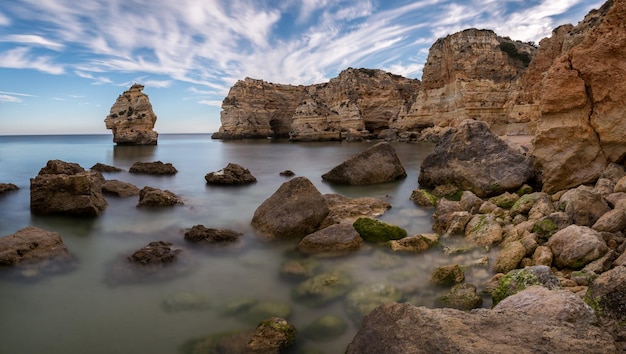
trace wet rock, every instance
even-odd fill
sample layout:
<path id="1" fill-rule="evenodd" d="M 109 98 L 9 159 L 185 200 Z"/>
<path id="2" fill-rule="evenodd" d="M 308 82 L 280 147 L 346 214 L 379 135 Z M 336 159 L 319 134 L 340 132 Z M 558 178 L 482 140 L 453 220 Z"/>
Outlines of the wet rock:
<path id="1" fill-rule="evenodd" d="M 348 328 L 348 323 L 342 318 L 336 315 L 328 314 L 315 319 L 302 330 L 302 335 L 307 338 L 316 341 L 326 341 L 334 339 L 342 335 Z"/>
<path id="2" fill-rule="evenodd" d="M 251 174 L 249 170 L 237 164 L 232 163 L 228 163 L 226 167 L 220 170 L 215 172 L 211 172 L 205 175 L 206 184 L 223 185 L 236 185 L 253 183 L 257 181 L 255 177 Z"/>
<path id="3" fill-rule="evenodd" d="M 433 151 L 421 164 L 419 178 L 419 184 L 426 188 L 433 188 L 439 185 L 452 184 L 463 190 L 471 191 L 480 197 L 485 197 L 498 195 L 510 190 L 514 190 L 525 184 L 532 174 L 531 159 L 510 146 L 490 130 L 486 122 L 465 120 L 459 126 L 456 132 L 448 134 L 437 145 Z"/>
<path id="4" fill-rule="evenodd" d="M 437 206 L 438 200 L 439 198 L 431 193 L 424 189 L 414 189 L 410 197 L 410 198 L 416 205 L 426 207 L 433 207 Z"/>
<path id="5" fill-rule="evenodd" d="M 364 241 L 378 243 L 401 239 L 407 236 L 407 231 L 398 226 L 386 223 L 376 219 L 370 218 L 358 218 L 353 224 L 354 227 L 363 239 Z"/>
<path id="6" fill-rule="evenodd" d="M 161 265 L 175 262 L 178 258 L 178 254 L 183 251 L 180 249 L 171 247 L 173 244 L 169 242 L 161 241 L 148 243 L 148 245 L 135 252 L 128 258 L 131 263 L 148 266 L 153 265 Z"/>
<path id="7" fill-rule="evenodd" d="M 341 271 L 330 271 L 315 276 L 297 285 L 292 291 L 292 296 L 296 301 L 304 303 L 311 306 L 318 306 L 323 305 L 337 299 L 346 294 L 353 284 L 351 277 L 348 273 Z"/>
<path id="8" fill-rule="evenodd" d="M 435 301 L 436 306 L 450 308 L 467 311 L 481 306 L 483 301 L 481 297 L 477 294 L 475 285 L 465 283 L 461 283 L 453 286 L 449 292 L 442 296 L 438 297 Z"/>
<path id="9" fill-rule="evenodd" d="M 289 170 L 284 170 L 279 173 L 280 176 L 289 177 L 295 176 L 295 173 L 293 171 Z"/>
<path id="10" fill-rule="evenodd" d="M 545 195 L 540 192 L 533 192 L 535 193 L 526 194 L 520 197 L 513 205 L 510 210 L 511 216 L 515 216 L 520 214 L 524 215 L 528 215 L 528 214 L 534 205 L 539 199 Z"/>
<path id="11" fill-rule="evenodd" d="M 394 148 L 388 143 L 382 142 L 376 144 L 365 151 L 355 155 L 323 175 L 322 178 L 329 182 L 354 185 L 367 185 L 380 183 L 391 182 L 407 176 L 406 172 Z"/>
<path id="12" fill-rule="evenodd" d="M 13 191 L 15 191 L 19 189 L 19 187 L 14 184 L 10 183 L 0 183 L 0 195 Z"/>
<path id="13" fill-rule="evenodd" d="M 120 172 L 123 170 L 120 168 L 100 163 L 97 163 L 91 167 L 90 170 L 99 172 L 104 173 Z"/>
<path id="14" fill-rule="evenodd" d="M 308 235 L 299 242 L 297 249 L 301 252 L 307 254 L 313 254 L 323 256 L 336 256 L 345 254 L 359 249 L 363 245 L 363 240 L 359 234 L 351 224 L 335 224 Z"/>
<path id="15" fill-rule="evenodd" d="M 554 263 L 557 267 L 562 268 L 580 269 L 589 263 L 603 256 L 609 250 L 600 233 L 586 226 L 571 225 L 559 231 L 552 236 L 546 244 L 551 250 L 554 255 Z"/>
<path id="16" fill-rule="evenodd" d="M 212 245 L 221 244 L 230 244 L 239 241 L 243 233 L 228 229 L 223 229 L 207 228 L 203 225 L 194 225 L 192 228 L 185 232 L 184 237 L 185 240 L 195 243 Z"/>
<path id="17" fill-rule="evenodd" d="M 124 182 L 117 180 L 106 180 L 102 186 L 102 193 L 122 197 L 127 197 L 132 196 L 139 195 L 140 191 L 138 187 L 130 183 Z"/>
<path id="18" fill-rule="evenodd" d="M 440 286 L 452 286 L 456 284 L 461 283 L 465 280 L 465 275 L 462 268 L 456 264 L 451 265 L 441 266 L 434 269 L 429 279 L 430 283 Z"/>
<path id="19" fill-rule="evenodd" d="M 492 298 L 494 306 L 504 299 L 511 295 L 515 294 L 533 285 L 540 285 L 550 289 L 556 289 L 560 288 L 560 282 L 552 273 L 549 266 L 532 266 L 521 269 L 516 269 L 509 272 L 499 279 L 497 287 L 492 293 Z"/>
<path id="20" fill-rule="evenodd" d="M 176 168 L 170 163 L 164 163 L 160 161 L 153 162 L 136 162 L 130 167 L 129 172 L 137 174 L 160 175 L 172 175 L 178 172 Z"/>
<path id="21" fill-rule="evenodd" d="M 518 194 L 506 192 L 503 194 L 489 198 L 489 201 L 493 203 L 498 207 L 505 209 L 509 209 L 512 208 L 515 203 L 519 200 L 520 196 Z"/>
<path id="22" fill-rule="evenodd" d="M 86 171 L 77 164 L 64 162 L 59 160 L 50 160 L 35 178 L 30 178 L 30 207 L 32 212 L 38 214 L 57 214 L 92 217 L 97 216 L 106 209 L 107 203 L 102 194 L 102 185 L 105 178 L 98 172 Z"/>
<path id="23" fill-rule="evenodd" d="M 255 211 L 251 222 L 252 226 L 265 237 L 270 239 L 301 238 L 317 230 L 329 213 L 329 208 L 323 196 L 306 177 L 296 177 L 282 184 L 276 192 L 262 203 Z"/>
<path id="24" fill-rule="evenodd" d="M 139 197 L 139 201 L 136 207 L 166 207 L 183 204 L 183 202 L 173 193 L 167 190 L 163 190 L 147 186 L 140 190 Z"/>
<path id="25" fill-rule="evenodd" d="M 568 322 L 556 321 L 546 315 L 536 316 L 510 309 L 495 310 L 485 309 L 478 309 L 468 312 L 452 309 L 430 309 L 409 304 L 388 303 L 377 308 L 364 318 L 357 333 L 346 349 L 346 354 L 358 354 L 381 353 L 396 354 L 413 353 L 417 354 L 442 353 L 494 354 L 515 352 L 520 353 L 568 353 L 580 351 L 583 347 L 585 352 L 607 354 L 616 352 L 612 337 L 605 331 L 593 325 L 583 324 L 575 326 Z"/>
<path id="26" fill-rule="evenodd" d="M 273 317 L 261 322 L 254 331 L 251 338 L 246 347 L 246 353 L 255 354 L 277 354 L 284 353 L 295 341 L 297 332 L 294 326 L 286 321 L 285 319 L 277 317 Z"/>
<path id="27" fill-rule="evenodd" d="M 28 226 L 12 234 L 0 238 L 0 266 L 8 266 L 15 267 L 18 271 L 17 276 L 21 278 L 35 278 L 47 274 L 52 274 L 61 272 L 72 269 L 76 266 L 76 260 L 70 253 L 63 242 L 59 233 L 48 231 L 32 226 Z"/>
<path id="28" fill-rule="evenodd" d="M 382 199 L 370 197 L 351 198 L 335 193 L 323 195 L 327 203 L 329 210 L 329 214 L 322 224 L 324 226 L 339 223 L 352 223 L 361 217 L 377 217 L 383 215 L 387 210 L 391 208 L 391 204 Z"/>
<path id="29" fill-rule="evenodd" d="M 503 230 L 493 214 L 477 214 L 467 223 L 465 230 L 465 238 L 481 246 L 491 246 L 497 244 L 503 240 Z"/>
<path id="30" fill-rule="evenodd" d="M 389 241 L 389 246 L 392 251 L 397 252 L 419 253 L 423 252 L 427 250 L 438 243 L 438 234 L 419 234 L 417 235 L 411 236 L 396 240 Z"/>
<path id="31" fill-rule="evenodd" d="M 397 288 L 391 285 L 380 283 L 376 283 L 357 286 L 346 295 L 346 310 L 351 319 L 356 323 L 360 323 L 363 317 L 370 313 L 372 310 L 380 305 L 391 302 L 399 302 L 403 297 L 402 292 Z"/>

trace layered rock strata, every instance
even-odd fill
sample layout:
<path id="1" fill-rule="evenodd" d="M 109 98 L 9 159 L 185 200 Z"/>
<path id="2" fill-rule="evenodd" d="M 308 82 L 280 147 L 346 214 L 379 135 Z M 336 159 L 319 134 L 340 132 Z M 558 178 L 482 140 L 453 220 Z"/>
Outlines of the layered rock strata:
<path id="1" fill-rule="evenodd" d="M 157 117 L 153 111 L 152 106 L 147 95 L 142 92 L 145 86 L 138 84 L 134 84 L 129 89 L 119 96 L 111 108 L 109 114 L 104 120 L 107 129 L 111 129 L 113 134 L 113 141 L 119 145 L 157 145 L 158 133 L 153 130 Z"/>

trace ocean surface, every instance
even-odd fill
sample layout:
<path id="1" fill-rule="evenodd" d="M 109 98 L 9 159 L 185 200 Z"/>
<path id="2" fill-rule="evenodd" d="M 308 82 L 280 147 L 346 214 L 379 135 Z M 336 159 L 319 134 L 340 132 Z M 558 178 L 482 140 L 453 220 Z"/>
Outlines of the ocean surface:
<path id="1" fill-rule="evenodd" d="M 253 301 L 288 304 L 291 310 L 288 320 L 300 330 L 324 314 L 334 314 L 345 319 L 349 328 L 338 338 L 312 340 L 300 335 L 294 352 L 343 353 L 359 327 L 346 313 L 344 300 L 339 300 L 322 307 L 311 307 L 293 300 L 290 292 L 298 284 L 280 277 L 280 267 L 285 261 L 298 256 L 294 250 L 298 241 L 270 242 L 261 240 L 249 225 L 255 209 L 289 179 L 278 174 L 287 169 L 311 180 L 321 193 L 338 193 L 351 197 L 369 196 L 386 199 L 393 207 L 380 219 L 404 227 L 410 235 L 431 232 L 432 209 L 418 207 L 408 198 L 417 187 L 420 163 L 432 150 L 432 144 L 393 144 L 408 174 L 407 178 L 396 182 L 370 186 L 335 186 L 322 181 L 321 175 L 351 156 L 368 148 L 375 142 L 350 143 L 342 142 L 304 143 L 270 140 L 222 141 L 195 135 L 161 135 L 157 146 L 115 146 L 110 135 L 28 136 L 0 136 L 0 182 L 17 184 L 21 189 L 0 196 L 0 236 L 6 236 L 30 225 L 59 233 L 69 250 L 77 259 L 78 267 L 69 272 L 32 281 L 15 280 L 0 268 L 0 353 L 92 353 L 177 353 L 185 342 L 199 337 L 256 327 L 248 318 L 227 314 L 225 310 L 237 302 Z M 103 214 L 93 219 L 30 215 L 29 182 L 51 158 L 78 163 L 87 170 L 98 162 L 122 168 L 124 172 L 104 173 L 105 178 L 129 182 L 141 188 L 147 186 L 170 190 L 183 198 L 184 205 L 160 209 L 135 208 L 139 197 L 119 198 L 106 196 L 109 205 Z M 472 252 L 456 256 L 444 255 L 440 248 L 416 255 L 394 255 L 377 246 L 367 245 L 351 256 L 318 259 L 322 269 L 348 269 L 358 285 L 384 283 L 404 290 L 404 301 L 433 308 L 435 298 L 446 290 L 431 287 L 427 280 L 435 267 L 448 264 L 466 264 L 484 255 Z M 185 248 L 190 255 L 189 266 L 173 278 L 159 281 L 121 283 L 110 280 L 110 275 L 117 262 L 152 241 L 168 241 Z M 241 245 L 231 248 L 208 249 L 187 244 L 183 238 L 185 230 L 199 224 L 213 228 L 228 228 L 244 233 Z M 205 174 L 224 168 L 230 161 L 244 166 L 257 178 L 257 183 L 240 187 L 207 186 L 204 179 Z M 172 163 L 179 171 L 175 176 L 129 175 L 128 168 L 136 161 L 159 161 Z M 191 293 L 207 300 L 206 308 L 180 311 L 167 311 L 164 304 L 169 298 Z M 491 276 L 487 269 L 478 267 L 466 271 L 466 281 L 478 286 Z M 447 239 L 442 244 L 456 244 L 463 240 Z"/>

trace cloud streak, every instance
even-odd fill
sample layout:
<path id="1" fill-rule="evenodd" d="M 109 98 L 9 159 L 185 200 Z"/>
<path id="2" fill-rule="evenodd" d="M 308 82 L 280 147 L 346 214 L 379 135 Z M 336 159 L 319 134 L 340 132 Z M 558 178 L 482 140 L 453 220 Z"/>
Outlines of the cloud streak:
<path id="1" fill-rule="evenodd" d="M 488 28 L 501 35 L 524 41 L 538 41 L 559 24 L 553 20 L 576 6 L 582 6 L 589 0 L 543 0 L 530 4 L 514 0 L 495 1 L 491 0 L 420 0 L 407 3 L 403 1 L 287 0 L 278 4 L 270 0 L 180 0 L 176 2 L 165 0 L 137 1 L 117 0 L 53 0 L 41 1 L 18 0 L 6 3 L 0 15 L 0 25 L 4 27 L 6 35 L 0 35 L 0 68 L 31 69 L 54 75 L 69 73 L 91 81 L 95 85 L 115 85 L 121 83 L 114 76 L 129 75 L 143 78 L 145 84 L 166 88 L 177 82 L 186 83 L 205 96 L 197 102 L 201 104 L 213 104 L 221 99 L 236 80 L 252 77 L 274 82 L 297 84 L 308 84 L 327 80 L 349 66 L 377 67 L 410 77 L 420 77 L 428 48 L 437 38 L 469 27 Z"/>

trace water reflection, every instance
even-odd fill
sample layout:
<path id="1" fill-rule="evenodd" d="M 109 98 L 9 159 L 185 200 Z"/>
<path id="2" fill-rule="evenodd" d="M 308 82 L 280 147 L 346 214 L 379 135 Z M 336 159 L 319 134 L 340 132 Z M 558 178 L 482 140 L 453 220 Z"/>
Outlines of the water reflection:
<path id="1" fill-rule="evenodd" d="M 116 165 L 130 165 L 135 162 L 141 161 L 144 162 L 150 162 L 154 160 L 158 146 L 156 145 L 131 146 L 125 145 L 119 146 L 115 145 L 113 151 L 113 160 Z"/>

